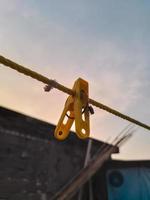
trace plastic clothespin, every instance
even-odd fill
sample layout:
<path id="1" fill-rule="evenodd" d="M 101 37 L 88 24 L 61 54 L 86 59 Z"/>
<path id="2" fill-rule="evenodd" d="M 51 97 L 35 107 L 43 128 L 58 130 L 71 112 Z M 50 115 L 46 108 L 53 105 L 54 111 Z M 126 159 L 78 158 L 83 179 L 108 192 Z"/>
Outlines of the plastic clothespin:
<path id="1" fill-rule="evenodd" d="M 75 94 L 74 96 L 69 96 L 66 101 L 63 112 L 62 113 L 58 123 L 56 127 L 55 132 L 54 134 L 56 138 L 60 140 L 64 140 L 69 134 L 70 128 L 71 128 L 74 121 L 75 121 L 75 130 L 77 135 L 80 139 L 84 139 L 88 137 L 89 137 L 90 132 L 89 117 L 89 110 L 88 101 L 89 93 L 88 82 L 80 78 L 76 80 L 73 87 L 73 90 Z"/>

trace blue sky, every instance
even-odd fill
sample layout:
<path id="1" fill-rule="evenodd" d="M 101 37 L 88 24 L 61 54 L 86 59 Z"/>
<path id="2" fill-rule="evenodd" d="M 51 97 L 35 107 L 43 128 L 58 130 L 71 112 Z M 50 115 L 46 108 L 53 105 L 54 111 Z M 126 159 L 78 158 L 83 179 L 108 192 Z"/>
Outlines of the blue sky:
<path id="1" fill-rule="evenodd" d="M 141 1 L 137 0 L 128 1 L 98 0 L 78 0 L 74 1 L 68 0 L 48 0 L 42 1 L 34 0 L 16 0 L 12 1 L 6 0 L 0 0 L 0 54 L 41 73 L 50 78 L 52 78 L 71 88 L 75 80 L 79 77 L 86 79 L 90 85 L 90 96 L 95 99 L 150 125 L 150 100 L 149 102 L 150 94 L 149 90 L 150 84 L 150 39 L 149 35 L 150 29 L 150 2 L 146 0 Z M 43 85 L 40 83 L 1 66 L 0 69 L 0 91 L 1 105 L 56 124 L 62 111 L 65 100 L 68 97 L 55 89 L 48 94 L 43 92 Z M 101 110 L 95 109 L 95 115 L 91 117 L 91 132 L 92 136 L 104 141 L 109 137 L 113 137 L 124 128 L 128 123 L 109 114 Z M 122 149 L 119 158 L 126 159 L 150 159 L 150 132 L 138 127 L 138 131 Z"/>

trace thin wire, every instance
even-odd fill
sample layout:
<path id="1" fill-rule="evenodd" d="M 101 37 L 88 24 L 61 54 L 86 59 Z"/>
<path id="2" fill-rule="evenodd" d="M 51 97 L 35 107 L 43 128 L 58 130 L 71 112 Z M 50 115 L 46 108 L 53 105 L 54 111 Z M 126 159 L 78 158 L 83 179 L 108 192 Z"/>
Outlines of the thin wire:
<path id="1" fill-rule="evenodd" d="M 2 56 L 0 56 L 0 63 L 17 71 L 20 73 L 23 73 L 24 75 L 32 77 L 32 78 L 49 85 L 53 88 L 55 88 L 61 91 L 70 95 L 75 95 L 75 92 L 71 89 L 59 83 L 52 79 L 48 79 L 48 78 L 38 73 L 27 68 L 12 61 Z M 124 114 L 101 103 L 89 98 L 89 104 L 93 104 L 92 105 L 104 110 L 110 113 L 123 119 L 133 123 L 142 127 L 148 130 L 150 130 L 150 126 L 139 121 Z"/>
<path id="2" fill-rule="evenodd" d="M 114 147 L 118 146 L 119 145 L 121 146 L 123 143 L 123 141 L 129 139 L 128 134 L 126 136 L 122 138 L 117 136 L 113 141 L 115 141 L 113 147 L 113 143 L 110 147 L 110 144 L 108 147 L 106 146 L 103 151 L 99 150 L 98 151 L 91 161 L 88 164 L 85 168 L 81 169 L 79 173 L 75 176 L 59 191 L 50 199 L 53 200 L 71 200 L 74 195 L 82 186 L 84 184 L 96 173 L 109 158 L 114 151 Z M 116 139 L 117 137 L 117 141 Z"/>

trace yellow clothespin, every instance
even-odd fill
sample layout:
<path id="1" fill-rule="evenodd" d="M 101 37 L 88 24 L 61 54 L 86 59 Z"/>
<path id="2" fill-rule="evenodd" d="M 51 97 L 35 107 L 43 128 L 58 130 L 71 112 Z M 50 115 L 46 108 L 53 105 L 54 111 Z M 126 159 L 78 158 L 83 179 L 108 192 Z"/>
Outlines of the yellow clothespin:
<path id="1" fill-rule="evenodd" d="M 88 99 L 89 95 L 88 82 L 80 78 L 76 80 L 74 86 L 73 85 L 73 90 L 75 94 L 74 96 L 69 96 L 66 101 L 62 114 L 56 127 L 55 132 L 54 134 L 56 138 L 60 140 L 64 140 L 68 135 L 71 127 L 74 121 L 75 121 L 75 128 L 77 136 L 82 139 L 89 137 L 90 130 L 89 121 L 89 110 Z"/>

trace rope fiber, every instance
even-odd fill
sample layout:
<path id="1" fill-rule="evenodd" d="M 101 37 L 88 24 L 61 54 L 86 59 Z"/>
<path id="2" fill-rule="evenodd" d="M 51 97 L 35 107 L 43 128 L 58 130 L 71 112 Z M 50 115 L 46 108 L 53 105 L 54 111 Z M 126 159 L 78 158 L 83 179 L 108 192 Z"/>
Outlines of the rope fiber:
<path id="1" fill-rule="evenodd" d="M 74 95 L 74 91 L 71 89 L 59 83 L 52 79 L 48 79 L 48 78 L 38 73 L 27 68 L 12 61 L 0 55 L 0 64 L 2 64 L 7 67 L 11 68 L 27 76 L 29 76 L 32 78 L 49 85 L 53 88 L 55 88 L 61 91 L 70 95 Z M 140 126 L 148 130 L 150 130 L 150 126 L 139 121 L 124 114 L 120 113 L 120 112 L 105 105 L 101 103 L 89 98 L 89 103 L 97 107 L 123 119 Z"/>

